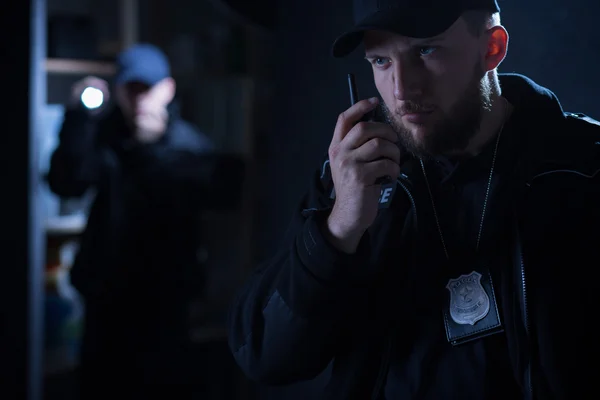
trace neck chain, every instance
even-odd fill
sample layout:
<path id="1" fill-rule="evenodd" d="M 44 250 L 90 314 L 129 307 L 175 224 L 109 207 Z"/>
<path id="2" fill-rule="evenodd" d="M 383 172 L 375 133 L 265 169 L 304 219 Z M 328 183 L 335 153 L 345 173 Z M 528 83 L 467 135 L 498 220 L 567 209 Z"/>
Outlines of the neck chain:
<path id="1" fill-rule="evenodd" d="M 497 136 L 490 170 L 483 206 L 477 239 L 476 247 L 476 251 L 478 251 L 482 235 L 484 223 L 488 202 L 497 154 L 499 144 L 508 112 L 505 104 L 504 119 Z M 421 166 L 432 205 L 435 220 L 445 255 L 448 260 L 450 258 L 444 238 L 433 196 L 426 172 L 426 170 L 422 159 L 420 159 L 420 164 Z"/>

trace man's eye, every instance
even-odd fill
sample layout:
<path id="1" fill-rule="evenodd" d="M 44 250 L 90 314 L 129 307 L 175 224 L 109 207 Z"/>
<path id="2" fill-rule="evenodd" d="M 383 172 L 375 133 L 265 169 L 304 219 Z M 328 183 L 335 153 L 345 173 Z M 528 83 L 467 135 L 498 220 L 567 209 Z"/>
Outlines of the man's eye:
<path id="1" fill-rule="evenodd" d="M 385 65 L 388 61 L 388 59 L 386 58 L 375 58 L 373 61 L 375 65 L 380 66 L 381 66 Z"/>
<path id="2" fill-rule="evenodd" d="M 436 49 L 436 47 L 423 47 L 419 49 L 419 53 L 421 56 L 425 56 L 429 55 L 435 51 Z"/>

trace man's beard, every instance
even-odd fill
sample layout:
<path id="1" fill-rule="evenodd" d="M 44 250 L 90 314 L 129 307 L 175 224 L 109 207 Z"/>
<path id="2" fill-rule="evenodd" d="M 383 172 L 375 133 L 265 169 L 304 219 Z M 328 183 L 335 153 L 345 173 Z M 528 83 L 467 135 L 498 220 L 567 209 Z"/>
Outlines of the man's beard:
<path id="1" fill-rule="evenodd" d="M 465 149 L 479 130 L 484 113 L 491 111 L 491 88 L 489 82 L 483 78 L 485 73 L 481 65 L 476 65 L 472 79 L 467 87 L 460 96 L 449 112 L 438 119 L 430 131 L 417 140 L 413 136 L 411 132 L 401 121 L 401 113 L 417 112 L 428 108 L 427 104 L 411 101 L 404 102 L 403 108 L 392 114 L 383 101 L 382 110 L 386 120 L 396 132 L 403 147 L 417 157 L 426 158 L 459 152 Z"/>

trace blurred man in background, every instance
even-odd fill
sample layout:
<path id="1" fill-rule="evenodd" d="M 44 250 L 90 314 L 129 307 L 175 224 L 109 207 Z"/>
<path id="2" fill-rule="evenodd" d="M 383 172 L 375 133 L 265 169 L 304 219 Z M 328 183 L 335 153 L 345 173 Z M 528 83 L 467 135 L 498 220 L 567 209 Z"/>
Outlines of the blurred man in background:
<path id="1" fill-rule="evenodd" d="M 200 292 L 202 287 L 191 287 L 190 272 L 198 273 L 202 267 L 198 256 L 200 244 L 200 210 L 210 202 L 209 189 L 215 179 L 216 164 L 209 139 L 179 117 L 174 102 L 176 88 L 166 56 L 154 46 L 143 44 L 128 49 L 118 56 L 114 90 L 110 92 L 108 83 L 95 77 L 87 77 L 73 86 L 72 97 L 60 134 L 60 142 L 52 157 L 48 179 L 51 189 L 62 198 L 80 197 L 92 187 L 96 193 L 72 272 L 72 281 L 84 298 L 86 305 L 86 320 L 81 359 L 82 399 L 104 398 L 113 393 L 143 395 L 166 385 L 176 385 L 181 391 L 185 382 L 185 360 L 187 336 L 187 299 L 191 291 Z M 82 95 L 89 87 L 101 93 L 105 101 L 114 96 L 116 107 L 90 109 L 84 106 Z"/>

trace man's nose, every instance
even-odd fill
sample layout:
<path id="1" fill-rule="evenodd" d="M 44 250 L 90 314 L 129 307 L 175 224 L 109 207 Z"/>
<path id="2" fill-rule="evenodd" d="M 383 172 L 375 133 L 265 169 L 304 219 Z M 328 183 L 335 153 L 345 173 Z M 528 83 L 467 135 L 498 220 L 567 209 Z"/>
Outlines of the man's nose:
<path id="1" fill-rule="evenodd" d="M 408 100 L 413 100 L 417 97 L 421 97 L 422 93 L 421 74 L 417 66 L 413 65 L 411 61 L 404 61 L 402 60 L 395 63 L 393 73 L 394 95 L 396 99 L 401 101 Z"/>

